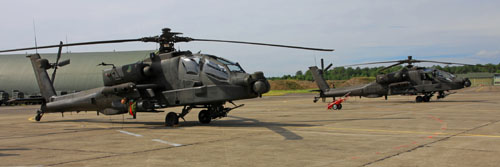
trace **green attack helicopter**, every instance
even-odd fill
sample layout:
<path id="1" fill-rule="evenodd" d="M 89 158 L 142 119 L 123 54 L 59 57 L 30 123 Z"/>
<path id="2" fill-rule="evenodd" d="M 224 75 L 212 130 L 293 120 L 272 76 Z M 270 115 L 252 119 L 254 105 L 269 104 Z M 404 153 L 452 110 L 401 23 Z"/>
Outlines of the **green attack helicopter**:
<path id="1" fill-rule="evenodd" d="M 322 75 L 333 65 L 329 64 L 325 70 L 323 60 L 321 60 L 322 70 L 315 66 L 309 67 L 315 81 L 319 89 L 319 96 L 313 98 L 316 103 L 320 98 L 324 100 L 327 97 L 338 97 L 342 97 L 348 94 L 351 96 L 360 96 L 372 98 L 380 97 L 384 96 L 386 100 L 388 95 L 417 95 L 415 101 L 418 102 L 429 102 L 432 96 L 436 93 L 438 93 L 437 99 L 444 98 L 453 93 L 446 93 L 452 90 L 456 90 L 471 86 L 471 81 L 467 78 L 461 78 L 447 72 L 438 69 L 413 66 L 414 63 L 420 63 L 425 62 L 430 63 L 467 65 L 470 64 L 424 60 L 418 60 L 412 59 L 412 56 L 408 56 L 408 59 L 404 60 L 377 62 L 348 65 L 349 66 L 354 66 L 387 63 L 396 63 L 379 70 L 383 71 L 395 66 L 403 64 L 408 64 L 405 67 L 398 71 L 390 73 L 377 75 L 375 81 L 364 85 L 358 85 L 342 88 L 330 88 Z"/>
<path id="2" fill-rule="evenodd" d="M 35 117 L 35 121 L 40 121 L 43 115 L 47 113 L 61 113 L 75 111 L 96 111 L 106 115 L 110 115 L 130 113 L 135 119 L 137 112 L 161 112 L 156 109 L 183 106 L 181 113 L 169 112 L 165 118 L 165 125 L 170 126 L 179 124 L 179 118 L 183 119 L 193 108 L 202 108 L 198 115 L 199 123 L 208 124 L 214 119 L 226 117 L 231 110 L 243 106 L 234 104 L 234 100 L 249 99 L 259 97 L 270 90 L 270 86 L 263 72 L 257 72 L 250 74 L 245 72 L 238 63 L 217 56 L 186 51 L 179 51 L 174 48 L 174 43 L 197 41 L 234 43 L 323 51 L 333 51 L 333 49 L 323 49 L 251 42 L 205 39 L 198 39 L 178 36 L 183 33 L 171 32 L 169 28 L 164 28 L 161 35 L 157 36 L 132 39 L 113 40 L 72 43 L 44 46 L 16 49 L 4 50 L 0 52 L 7 52 L 51 48 L 59 48 L 56 63 L 51 63 L 46 59 L 41 58 L 39 54 L 34 54 L 27 56 L 31 61 L 42 97 L 28 100 L 41 102 L 42 104 Z M 104 63 L 98 65 L 112 67 L 102 72 L 103 82 L 103 87 L 57 96 L 53 85 L 57 69 L 70 63 L 69 59 L 60 62 L 62 47 L 72 46 L 117 43 L 125 42 L 154 42 L 160 45 L 159 50 L 142 61 L 121 66 Z M 51 79 L 47 71 L 49 69 L 54 69 Z M 235 105 L 231 107 L 225 106 L 226 102 Z"/>

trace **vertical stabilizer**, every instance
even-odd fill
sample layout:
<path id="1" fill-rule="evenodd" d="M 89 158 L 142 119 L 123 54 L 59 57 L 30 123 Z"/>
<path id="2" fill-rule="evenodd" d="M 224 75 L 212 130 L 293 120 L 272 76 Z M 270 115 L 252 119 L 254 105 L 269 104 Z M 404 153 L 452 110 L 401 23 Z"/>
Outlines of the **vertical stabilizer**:
<path id="1" fill-rule="evenodd" d="M 324 92 L 328 91 L 329 87 L 328 84 L 323 77 L 322 73 L 323 72 L 319 70 L 317 66 L 311 66 L 313 67 L 309 67 L 309 68 L 316 83 L 319 89 L 323 92 Z"/>
<path id="2" fill-rule="evenodd" d="M 56 95 L 55 90 L 50 79 L 46 70 L 50 68 L 50 63 L 45 59 L 41 59 L 40 55 L 38 54 L 33 54 L 26 57 L 30 58 L 36 78 L 39 88 L 43 98 L 48 102 L 50 97 L 54 96 Z"/>

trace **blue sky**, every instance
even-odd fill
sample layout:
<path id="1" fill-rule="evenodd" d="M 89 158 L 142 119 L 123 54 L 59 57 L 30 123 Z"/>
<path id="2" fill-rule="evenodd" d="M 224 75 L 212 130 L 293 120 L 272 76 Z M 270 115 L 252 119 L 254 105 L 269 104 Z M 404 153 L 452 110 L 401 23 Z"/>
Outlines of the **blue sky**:
<path id="1" fill-rule="evenodd" d="M 47 45 L 56 44 L 67 37 L 69 42 L 130 38 L 158 35 L 163 27 L 169 27 L 174 31 L 183 32 L 185 36 L 196 38 L 206 38 L 249 41 L 327 48 L 334 48 L 336 52 L 322 52 L 244 45 L 198 42 L 177 44 L 180 49 L 213 54 L 239 62 L 248 72 L 264 71 L 267 76 L 280 76 L 286 74 L 293 74 L 298 70 L 305 70 L 321 58 L 337 66 L 364 62 L 403 59 L 410 55 L 417 59 L 426 59 L 464 63 L 490 63 L 499 64 L 500 58 L 500 1 L 425 0 L 419 1 L 384 0 L 348 1 L 324 0 L 295 1 L 287 0 L 254 0 L 250 1 L 230 0 L 177 0 L 150 0 L 134 1 L 116 0 L 100 1 L 96 0 L 76 1 L 54 0 L 26 0 L 20 1 L 6 0 L 0 2 L 0 49 L 6 49 L 34 46 L 33 19 L 36 23 L 37 39 L 39 45 Z M 99 45 L 69 48 L 73 52 L 144 50 L 156 49 L 156 44 L 129 43 L 125 44 Z M 56 52 L 55 48 L 41 52 Z"/>

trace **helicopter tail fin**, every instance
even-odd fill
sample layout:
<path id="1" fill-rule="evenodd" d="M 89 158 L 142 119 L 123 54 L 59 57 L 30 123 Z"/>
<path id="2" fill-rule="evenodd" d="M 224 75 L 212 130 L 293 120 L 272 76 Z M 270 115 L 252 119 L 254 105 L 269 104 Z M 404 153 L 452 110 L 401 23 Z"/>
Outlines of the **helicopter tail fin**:
<path id="1" fill-rule="evenodd" d="M 319 89 L 323 92 L 329 91 L 327 90 L 330 89 L 327 82 L 325 80 L 322 74 L 322 71 L 316 66 L 311 66 L 313 67 L 309 67 L 309 68 L 316 83 Z"/>
<path id="2" fill-rule="evenodd" d="M 49 98 L 56 95 L 56 93 L 48 74 L 46 70 L 50 68 L 50 63 L 45 59 L 41 59 L 40 55 L 38 54 L 33 54 L 27 56 L 31 61 L 36 78 L 39 88 L 43 98 L 44 98 L 46 102 L 49 101 Z"/>

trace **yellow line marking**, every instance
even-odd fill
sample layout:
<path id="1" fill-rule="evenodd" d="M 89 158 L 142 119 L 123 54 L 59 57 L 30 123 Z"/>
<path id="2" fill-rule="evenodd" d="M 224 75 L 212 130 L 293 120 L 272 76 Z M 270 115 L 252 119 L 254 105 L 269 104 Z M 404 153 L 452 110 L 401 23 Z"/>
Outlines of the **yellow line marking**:
<path id="1" fill-rule="evenodd" d="M 28 118 L 29 121 L 36 122 L 34 119 L 34 117 L 32 117 Z"/>
<path id="2" fill-rule="evenodd" d="M 338 130 L 353 131 L 372 132 L 383 132 L 390 133 L 409 134 L 425 134 L 444 135 L 453 135 L 456 133 L 452 133 L 434 132 L 414 131 L 403 131 L 393 130 L 373 129 L 365 129 L 347 128 L 343 128 L 323 127 L 303 127 L 306 128 L 310 128 L 325 129 Z M 493 135 L 475 134 L 461 134 L 456 136 L 468 136 L 483 137 L 487 137 L 500 138 L 500 135 Z"/>

